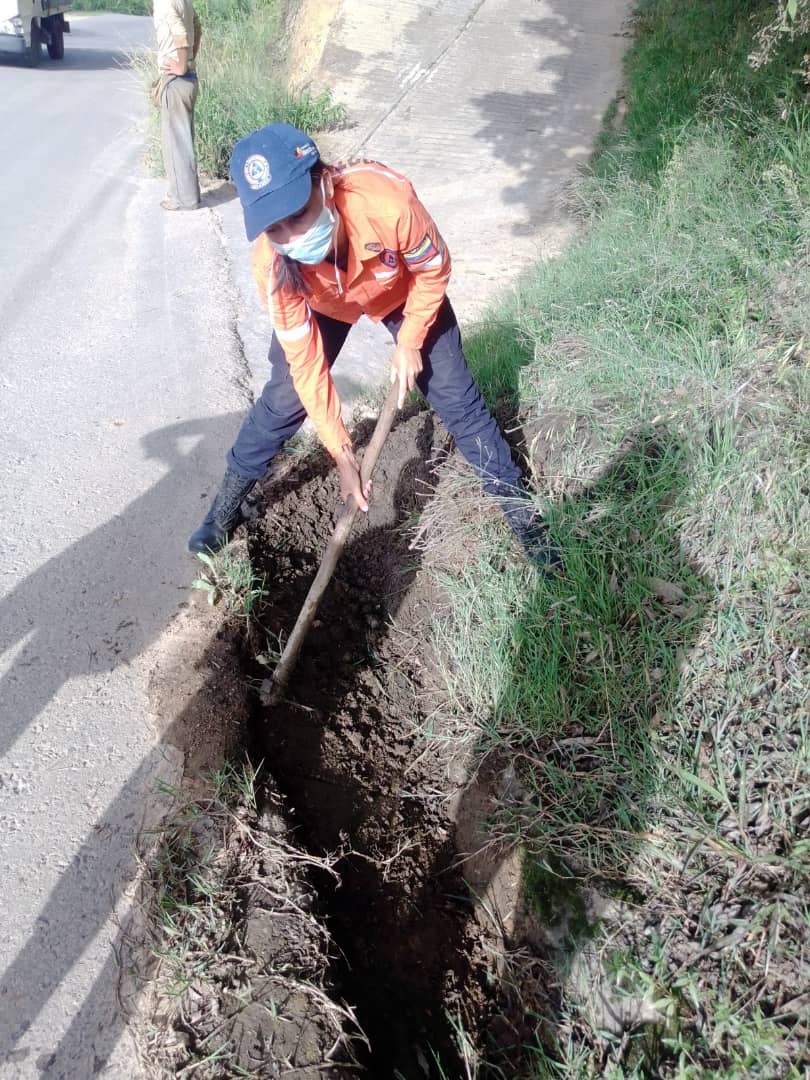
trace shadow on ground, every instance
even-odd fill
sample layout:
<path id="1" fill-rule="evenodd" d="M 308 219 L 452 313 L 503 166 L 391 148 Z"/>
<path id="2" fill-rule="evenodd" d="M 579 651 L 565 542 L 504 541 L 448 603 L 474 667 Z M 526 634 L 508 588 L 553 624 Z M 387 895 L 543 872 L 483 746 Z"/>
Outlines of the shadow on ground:
<path id="1" fill-rule="evenodd" d="M 5 757 L 37 719 L 36 744 L 44 750 L 78 739 L 70 711 L 55 713 L 53 704 L 68 681 L 90 677 L 102 684 L 108 674 L 129 667 L 156 642 L 176 613 L 195 568 L 185 551 L 186 538 L 206 505 L 207 492 L 193 493 L 191 477 L 200 472 L 210 475 L 241 418 L 228 416 L 181 423 L 156 431 L 145 440 L 146 455 L 160 459 L 168 469 L 162 479 L 121 513 L 42 565 L 0 601 L 0 653 L 14 656 L 0 680 L 0 751 Z M 25 1034 L 105 924 L 132 875 L 132 849 L 148 799 L 165 764 L 162 746 L 156 746 L 108 805 L 44 903 L 32 934 L 22 942 L 0 981 L 0 1044 L 7 1061 L 22 1061 L 31 1053 L 24 1048 Z M 123 1023 L 116 1009 L 117 964 L 113 953 L 75 1017 L 69 1030 L 42 1067 L 44 1076 L 89 1076 L 105 1061 L 121 1034 Z M 76 785 L 79 792 L 86 792 L 93 761 L 84 772 L 63 769 L 56 773 L 60 786 Z M 141 539 L 137 546 L 128 542 L 134 534 Z M 133 721 L 141 732 L 144 717 Z"/>
<path id="2" fill-rule="evenodd" d="M 337 972 L 339 992 L 356 1010 L 373 1048 L 368 1064 L 374 1075 L 425 1076 L 460 1067 L 456 1021 L 511 1068 L 525 1045 L 539 1036 L 553 1053 L 555 989 L 587 935 L 591 891 L 622 889 L 614 864 L 632 858 L 633 837 L 645 830 L 645 806 L 657 794 L 649 726 L 677 691 L 677 664 L 702 616 L 702 585 L 680 554 L 677 535 L 667 524 L 667 509 L 687 481 L 687 461 L 664 431 L 630 441 L 600 479 L 567 497 L 555 513 L 555 530 L 566 551 L 567 571 L 557 582 L 538 581 L 525 593 L 512 629 L 513 675 L 501 693 L 492 725 L 519 731 L 504 748 L 482 740 L 465 766 L 468 778 L 450 814 L 447 759 L 421 738 L 440 689 L 431 666 L 430 623 L 448 602 L 408 542 L 450 442 L 431 412 L 414 410 L 397 425 L 379 464 L 372 511 L 348 546 L 301 657 L 287 702 L 268 716 L 255 711 L 251 740 L 293 806 L 297 841 L 316 853 L 342 851 L 340 889 L 322 896 L 330 928 L 344 958 Z M 134 835 L 163 752 L 157 747 L 110 807 L 44 907 L 39 933 L 24 945 L 0 987 L 10 1022 L 3 1045 L 16 1043 L 103 924 L 122 889 L 118 864 L 107 865 L 113 835 Z M 331 528 L 338 494 L 330 462 L 322 453 L 281 461 L 280 474 L 263 485 L 267 512 L 251 527 L 251 559 L 269 585 L 269 603 L 261 618 L 271 635 L 290 631 Z M 82 570 L 112 556 L 116 528 L 139 526 L 155 546 L 165 542 L 161 513 L 167 492 L 154 489 L 123 516 L 41 570 L 55 600 L 17 659 L 15 701 L 29 701 L 17 730 L 37 715 L 68 674 L 92 670 L 84 637 L 63 623 L 65 580 L 81 594 Z M 117 994 L 119 941 L 64 1038 L 40 1066 L 44 1076 L 90 1074 L 110 1056 L 124 1028 L 110 1005 Z M 476 908 L 491 895 L 509 851 L 491 841 L 507 827 L 529 849 L 514 917 L 503 920 L 506 954 L 531 948 L 536 982 L 516 998 L 492 980 L 491 940 Z M 225 422 L 178 426 L 156 433 L 151 449 L 174 464 L 165 484 L 182 484 L 187 463 L 178 448 L 183 437 L 203 433 L 222 445 Z M 664 567 L 680 582 L 690 616 L 656 601 L 642 582 Z M 203 731 L 192 707 L 161 738 L 189 756 Z M 222 701 L 221 713 L 233 721 L 219 748 L 233 751 L 247 735 L 245 700 Z M 103 653 L 110 666 L 143 650 L 171 613 L 165 610 L 150 628 L 141 626 L 122 650 Z M 122 588 L 144 587 L 152 563 L 147 542 L 143 563 L 122 568 Z M 44 649 L 75 660 L 49 681 L 33 661 Z M 612 834 L 621 838 L 608 866 L 599 864 L 600 836 Z M 651 675 L 648 641 L 653 627 L 660 646 Z M 583 843 L 591 860 L 571 855 Z M 263 674 L 247 656 L 249 675 Z"/>
<path id="3" fill-rule="evenodd" d="M 624 30 L 617 30 L 614 5 L 572 4 L 551 0 L 543 5 L 545 16 L 521 21 L 520 34 L 541 41 L 543 56 L 537 68 L 536 88 L 522 92 L 493 91 L 470 98 L 484 121 L 475 136 L 489 145 L 496 159 L 509 162 L 519 178 L 500 192 L 501 201 L 520 209 L 521 218 L 511 228 L 516 236 L 537 236 L 547 227 L 560 225 L 564 193 L 571 180 L 571 162 L 584 168 L 591 159 L 592 147 L 614 93 L 615 71 L 620 62 Z M 617 39 L 613 64 L 590 64 L 588 42 L 598 43 L 600 53 L 604 51 L 602 40 L 608 35 Z"/>

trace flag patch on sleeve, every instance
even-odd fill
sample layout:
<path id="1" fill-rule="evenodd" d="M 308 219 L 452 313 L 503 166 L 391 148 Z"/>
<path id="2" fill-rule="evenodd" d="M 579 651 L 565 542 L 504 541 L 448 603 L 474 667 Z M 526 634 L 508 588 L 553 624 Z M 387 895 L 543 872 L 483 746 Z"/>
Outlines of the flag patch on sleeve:
<path id="1" fill-rule="evenodd" d="M 402 253 L 402 257 L 407 266 L 414 267 L 419 265 L 438 255 L 438 251 L 429 234 L 426 234 L 422 241 L 415 247 L 408 251 Z"/>

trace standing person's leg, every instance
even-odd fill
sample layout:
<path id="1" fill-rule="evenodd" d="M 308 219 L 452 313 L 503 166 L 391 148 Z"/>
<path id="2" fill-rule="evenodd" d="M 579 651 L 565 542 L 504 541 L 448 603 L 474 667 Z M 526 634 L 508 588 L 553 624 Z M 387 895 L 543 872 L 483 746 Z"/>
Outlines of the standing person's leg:
<path id="1" fill-rule="evenodd" d="M 200 203 L 200 193 L 193 139 L 193 113 L 198 93 L 197 79 L 177 77 L 166 84 L 161 100 L 161 129 L 163 158 L 168 184 L 168 199 L 161 204 L 168 209 L 196 209 Z"/>
<path id="2" fill-rule="evenodd" d="M 418 386 L 449 431 L 461 452 L 480 478 L 484 491 L 496 499 L 505 517 L 531 559 L 540 564 L 559 563 L 559 555 L 550 543 L 545 527 L 527 496 L 522 472 L 515 462 L 497 423 L 485 404 L 466 363 L 458 323 L 450 302 L 445 299 L 422 349 L 423 370 L 417 380 Z M 401 309 L 384 318 L 385 324 L 395 339 L 403 320 Z"/>
<path id="3" fill-rule="evenodd" d="M 227 469 L 219 489 L 205 519 L 189 540 L 189 550 L 193 552 L 216 551 L 225 545 L 241 521 L 241 503 L 265 472 L 285 442 L 297 432 L 306 418 L 306 412 L 294 387 L 287 361 L 282 348 L 274 333 L 268 355 L 271 366 L 271 377 L 245 419 L 234 443 L 227 456 Z M 331 368 L 346 339 L 350 325 L 313 312 L 321 334 L 327 362 Z"/>
<path id="4" fill-rule="evenodd" d="M 172 82 L 177 80 L 171 79 L 163 85 L 160 97 L 161 143 L 162 156 L 167 186 L 167 198 L 174 202 L 178 200 L 174 173 L 173 150 L 171 126 L 171 111 L 169 90 Z"/>

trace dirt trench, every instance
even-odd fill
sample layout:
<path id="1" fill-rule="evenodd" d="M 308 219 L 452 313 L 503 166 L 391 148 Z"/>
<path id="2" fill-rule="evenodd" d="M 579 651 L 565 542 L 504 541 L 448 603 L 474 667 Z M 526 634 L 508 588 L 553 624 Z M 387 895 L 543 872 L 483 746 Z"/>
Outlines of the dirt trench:
<path id="1" fill-rule="evenodd" d="M 486 883 L 464 877 L 461 860 L 484 833 L 487 798 L 462 799 L 472 762 L 460 762 L 423 736 L 441 692 L 430 645 L 430 619 L 445 601 L 410 545 L 414 525 L 434 487 L 433 462 L 449 449 L 448 436 L 432 412 L 415 410 L 395 426 L 378 464 L 369 514 L 355 527 L 303 650 L 286 701 L 270 710 L 256 704 L 250 735 L 250 753 L 270 771 L 290 808 L 294 841 L 315 855 L 341 853 L 339 888 L 325 883 L 319 894 L 328 929 L 339 950 L 332 974 L 339 995 L 353 1008 L 371 1047 L 362 1063 L 372 1076 L 465 1076 L 458 1035 L 460 1026 L 477 1050 L 530 1037 L 512 1017 L 504 1028 L 504 999 L 498 988 L 491 954 L 498 948 L 478 906 L 474 890 Z M 247 539 L 251 561 L 268 592 L 258 620 L 273 638 L 290 632 L 333 526 L 338 502 L 337 479 L 330 460 L 320 452 L 298 459 L 288 459 L 264 485 Z M 260 680 L 268 672 L 250 657 L 256 649 L 246 651 L 247 677 Z M 360 444 L 371 435 L 371 422 L 355 435 Z"/>
<path id="2" fill-rule="evenodd" d="M 501 528 L 499 513 L 464 471 L 445 429 L 431 411 L 414 407 L 400 416 L 379 458 L 369 514 L 359 517 L 300 656 L 284 702 L 268 710 L 256 691 L 299 613 L 340 509 L 337 475 L 324 451 L 286 453 L 254 493 L 252 518 L 237 536 L 234 552 L 246 552 L 265 593 L 250 623 L 207 606 L 199 592 L 171 628 L 149 689 L 162 738 L 184 753 L 186 795 L 210 809 L 208 770 L 249 757 L 268 805 L 204 811 L 218 837 L 223 816 L 232 823 L 215 844 L 218 880 L 231 895 L 224 937 L 194 943 L 200 958 L 215 958 L 203 985 L 192 970 L 185 994 L 166 998 L 147 964 L 139 984 L 154 986 L 139 1012 L 148 1035 L 140 1041 L 148 1075 L 163 1078 L 192 1068 L 205 1080 L 244 1075 L 222 1061 L 201 1061 L 216 1040 L 229 1044 L 228 1059 L 257 1077 L 351 1075 L 410 1079 L 521 1075 L 520 1057 L 549 1012 L 554 980 L 542 951 L 529 945 L 518 855 L 492 845 L 486 825 L 509 772 L 508 763 L 480 760 L 447 708 L 444 677 L 432 641 L 432 622 L 448 605 L 435 569 L 456 569 L 471 553 L 470 536 L 490 518 Z M 354 430 L 354 443 L 362 448 L 374 428 L 370 419 Z M 426 555 L 412 543 L 430 520 Z M 472 1070 L 472 1061 L 495 1063 L 501 1071 Z M 307 933 L 289 919 L 290 900 Z M 317 925 L 317 949 L 305 939 Z M 306 1000 L 286 992 L 307 986 Z M 193 850 L 188 873 L 198 875 Z"/>

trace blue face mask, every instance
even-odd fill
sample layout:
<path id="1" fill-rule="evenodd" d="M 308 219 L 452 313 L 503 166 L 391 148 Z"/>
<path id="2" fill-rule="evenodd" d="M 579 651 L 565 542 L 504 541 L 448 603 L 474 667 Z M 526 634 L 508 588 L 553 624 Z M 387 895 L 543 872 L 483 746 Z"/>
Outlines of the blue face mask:
<path id="1" fill-rule="evenodd" d="M 324 204 L 319 216 L 307 232 L 301 237 L 292 242 L 284 244 L 270 242 L 276 250 L 287 257 L 304 264 L 314 265 L 324 261 L 332 246 L 338 218 L 326 205 L 323 181 L 321 187 Z"/>

